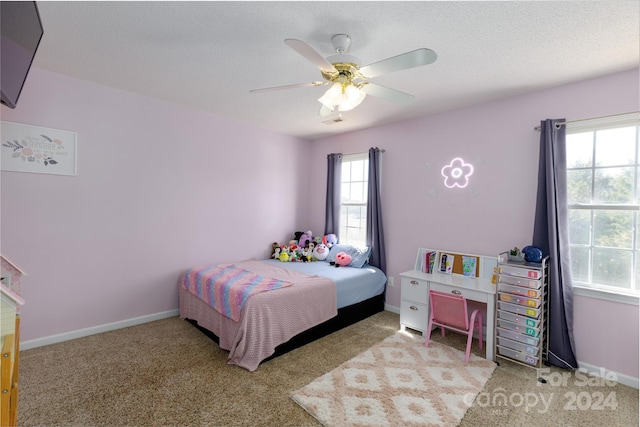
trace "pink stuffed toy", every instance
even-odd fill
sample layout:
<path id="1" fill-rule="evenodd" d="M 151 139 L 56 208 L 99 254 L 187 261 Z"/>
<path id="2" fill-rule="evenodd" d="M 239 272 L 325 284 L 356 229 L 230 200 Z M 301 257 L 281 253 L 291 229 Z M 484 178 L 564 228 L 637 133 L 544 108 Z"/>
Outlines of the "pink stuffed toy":
<path id="1" fill-rule="evenodd" d="M 335 262 L 335 266 L 337 267 L 342 266 L 348 266 L 352 261 L 352 257 L 348 254 L 344 252 L 339 252 L 336 256 Z"/>

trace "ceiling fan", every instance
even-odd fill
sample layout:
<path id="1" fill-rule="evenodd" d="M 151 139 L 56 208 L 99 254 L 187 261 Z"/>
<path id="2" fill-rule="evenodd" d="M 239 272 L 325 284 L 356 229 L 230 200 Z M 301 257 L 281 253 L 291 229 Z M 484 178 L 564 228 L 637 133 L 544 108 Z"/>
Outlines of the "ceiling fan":
<path id="1" fill-rule="evenodd" d="M 324 81 L 317 81 L 251 90 L 250 92 L 255 93 L 302 87 L 330 85 L 330 87 L 322 97 L 317 100 L 322 104 L 319 115 L 324 116 L 336 111 L 348 111 L 359 105 L 367 95 L 378 97 L 399 104 L 405 104 L 413 102 L 414 96 L 406 93 L 370 82 L 368 79 L 393 72 L 434 63 L 438 55 L 431 49 L 421 48 L 398 55 L 361 67 L 358 58 L 348 54 L 351 43 L 350 35 L 338 34 L 332 37 L 332 44 L 338 54 L 325 58 L 306 42 L 295 39 L 285 39 L 285 43 L 320 69 Z"/>

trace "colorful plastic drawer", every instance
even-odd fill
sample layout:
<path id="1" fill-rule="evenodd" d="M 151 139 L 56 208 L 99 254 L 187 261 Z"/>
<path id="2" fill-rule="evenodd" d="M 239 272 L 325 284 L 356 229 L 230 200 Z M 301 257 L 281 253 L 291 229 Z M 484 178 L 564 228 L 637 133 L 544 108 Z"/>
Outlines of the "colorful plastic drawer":
<path id="1" fill-rule="evenodd" d="M 518 351 L 529 354 L 536 357 L 538 356 L 538 352 L 539 350 L 537 346 L 528 345 L 499 336 L 497 337 L 498 345 Z"/>
<path id="2" fill-rule="evenodd" d="M 497 310 L 498 318 L 502 319 L 521 325 L 528 327 L 538 328 L 540 323 L 539 319 L 532 318 L 528 316 L 523 316 L 505 311 Z"/>
<path id="3" fill-rule="evenodd" d="M 538 346 L 539 342 L 539 338 L 534 338 L 530 336 L 524 335 L 514 331 L 510 331 L 505 329 L 497 328 L 497 336 L 499 336 L 516 341 L 529 345 L 534 346 Z"/>
<path id="4" fill-rule="evenodd" d="M 517 332 L 531 336 L 537 338 L 541 331 L 537 328 L 528 327 L 523 325 L 519 325 L 515 323 L 507 321 L 503 319 L 498 319 L 498 326 L 502 328 Z"/>
<path id="5" fill-rule="evenodd" d="M 529 307 L 534 308 L 538 308 L 541 303 L 539 299 L 532 298 L 528 298 L 511 294 L 505 293 L 499 293 L 500 300 Z"/>
<path id="6" fill-rule="evenodd" d="M 534 270 L 523 268 L 507 266 L 500 266 L 498 273 L 508 274 L 514 276 L 526 278 L 531 279 L 540 279 L 542 276 L 542 272 L 538 270 Z"/>
<path id="7" fill-rule="evenodd" d="M 529 287 L 527 288 L 540 289 L 542 285 L 541 280 L 531 280 L 524 278 L 513 276 L 506 274 L 500 274 L 499 277 L 499 282 L 515 285 Z"/>
<path id="8" fill-rule="evenodd" d="M 499 354 L 531 365 L 537 365 L 538 357 L 501 346 L 497 346 Z"/>
<path id="9" fill-rule="evenodd" d="M 515 286 L 502 283 L 499 283 L 499 290 L 505 292 L 522 296 L 533 298 L 539 298 L 541 295 L 541 291 L 538 289 L 532 289 L 519 286 Z"/>
<path id="10" fill-rule="evenodd" d="M 537 308 L 533 308 L 516 304 L 509 303 L 504 301 L 498 301 L 498 309 L 514 313 L 531 317 L 538 318 L 542 309 Z"/>

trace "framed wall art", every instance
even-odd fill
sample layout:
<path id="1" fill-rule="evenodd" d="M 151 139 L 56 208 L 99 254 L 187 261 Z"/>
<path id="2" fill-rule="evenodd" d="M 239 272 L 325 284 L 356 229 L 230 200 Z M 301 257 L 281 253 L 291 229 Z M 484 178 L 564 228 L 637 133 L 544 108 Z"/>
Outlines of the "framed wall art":
<path id="1" fill-rule="evenodd" d="M 5 171 L 39 173 L 77 176 L 77 134 L 73 132 L 2 121 L 0 125 L 1 149 L 0 154 L 1 160 L 0 169 Z"/>

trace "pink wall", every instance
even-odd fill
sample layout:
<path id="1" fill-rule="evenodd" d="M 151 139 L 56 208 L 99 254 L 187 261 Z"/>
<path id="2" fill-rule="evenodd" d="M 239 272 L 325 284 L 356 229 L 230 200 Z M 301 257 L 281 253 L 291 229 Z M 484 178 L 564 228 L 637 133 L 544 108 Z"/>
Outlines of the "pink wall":
<path id="1" fill-rule="evenodd" d="M 625 72 L 489 103 L 323 139 L 312 145 L 313 176 L 326 176 L 326 154 L 332 152 L 353 153 L 366 151 L 371 146 L 385 148 L 382 185 L 388 273 L 400 284 L 399 273 L 413 268 L 417 247 L 431 247 L 485 255 L 494 255 L 514 246 L 522 247 L 531 243 L 537 183 L 539 133 L 533 129 L 545 118 L 563 118 L 573 120 L 639 110 L 638 70 Z M 588 330 L 576 326 L 578 360 L 598 366 L 610 367 L 610 349 L 592 352 L 597 345 L 586 345 L 610 334 L 612 330 L 599 323 Z M 448 190 L 443 185 L 439 169 L 457 155 L 474 164 L 475 171 L 467 188 Z M 620 366 L 616 363 L 619 372 L 638 378 L 638 329 L 617 329 L 619 350 L 632 355 L 633 360 Z M 592 303 L 605 308 L 597 314 L 613 319 L 613 323 L 638 325 L 638 305 L 618 310 L 619 304 L 598 301 Z M 313 230 L 324 228 L 324 179 L 317 179 L 310 193 L 319 195 L 311 200 L 311 225 Z M 577 298 L 575 321 L 580 326 L 593 312 L 583 310 L 581 305 L 590 298 Z M 400 287 L 387 287 L 387 305 L 400 307 Z"/>
<path id="2" fill-rule="evenodd" d="M 272 241 L 288 239 L 293 229 L 306 218 L 306 191 L 297 180 L 281 181 L 288 176 L 306 176 L 302 160 L 308 156 L 310 142 L 179 106 L 33 68 L 16 110 L 2 107 L 2 120 L 78 132 L 78 173 L 76 177 L 10 172 L 1 172 L 1 251 L 29 274 L 23 281 L 22 341 L 30 340 L 178 308 L 177 277 L 186 268 L 203 264 L 266 256 Z"/>
<path id="3" fill-rule="evenodd" d="M 36 69 L 32 70 L 17 110 L 1 109 L 3 120 L 78 132 L 78 176 L 74 177 L 1 172 L 1 251 L 29 273 L 23 285 L 22 341 L 26 341 L 178 308 L 176 283 L 179 273 L 190 266 L 266 255 L 270 241 L 287 241 L 295 229 L 310 229 L 319 234 L 324 228 L 326 154 L 332 152 L 357 153 L 374 146 L 384 148 L 383 196 L 389 272 L 399 284 L 399 273 L 412 268 L 417 247 L 427 246 L 492 255 L 515 245 L 524 246 L 530 242 L 535 202 L 539 134 L 532 129 L 541 119 L 565 117 L 571 120 L 638 110 L 638 70 L 630 71 L 495 102 L 309 142 L 179 106 Z M 638 307 L 576 296 L 575 333 L 578 360 L 638 378 Z M 468 189 L 444 190 L 439 169 L 457 155 L 474 164 L 475 171 Z M 399 286 L 388 288 L 387 304 L 399 308 Z M 285 176 L 316 176 L 307 184 Z M 612 325 L 637 325 L 616 328 L 616 341 L 611 338 Z"/>

